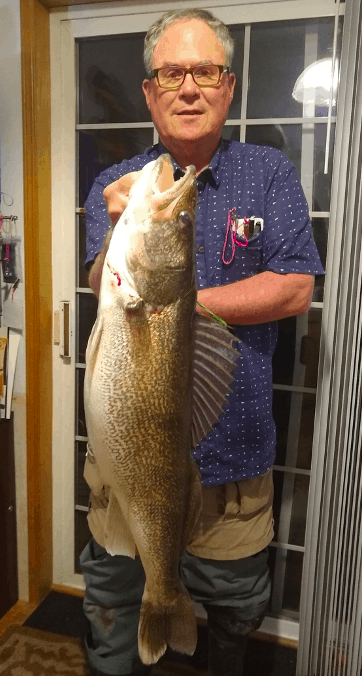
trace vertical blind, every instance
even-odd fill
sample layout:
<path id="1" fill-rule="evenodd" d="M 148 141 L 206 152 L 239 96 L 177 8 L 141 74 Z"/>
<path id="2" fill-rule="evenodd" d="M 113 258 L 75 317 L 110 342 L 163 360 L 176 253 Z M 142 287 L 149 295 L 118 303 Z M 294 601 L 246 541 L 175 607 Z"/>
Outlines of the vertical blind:
<path id="1" fill-rule="evenodd" d="M 328 252 L 330 267 L 327 271 L 323 314 L 318 397 L 305 548 L 306 552 L 303 571 L 299 645 L 296 676 L 358 676 L 361 672 L 361 379 L 361 9 L 360 0 L 347 0 L 345 14 L 332 188 L 332 206 Z"/>

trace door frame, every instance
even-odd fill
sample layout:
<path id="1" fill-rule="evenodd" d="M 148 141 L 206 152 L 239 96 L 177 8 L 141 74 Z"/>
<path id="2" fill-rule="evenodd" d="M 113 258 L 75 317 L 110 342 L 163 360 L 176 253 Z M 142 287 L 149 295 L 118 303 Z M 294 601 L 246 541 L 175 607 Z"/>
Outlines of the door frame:
<path id="1" fill-rule="evenodd" d="M 51 169 L 50 58 L 49 12 L 36 0 L 20 0 L 23 122 L 24 223 L 25 289 L 26 343 L 26 432 L 27 454 L 28 554 L 29 586 L 29 602 L 38 604 L 49 591 L 52 581 L 52 454 L 52 287 L 51 230 Z M 18 537 L 24 537 L 24 533 L 18 533 Z"/>

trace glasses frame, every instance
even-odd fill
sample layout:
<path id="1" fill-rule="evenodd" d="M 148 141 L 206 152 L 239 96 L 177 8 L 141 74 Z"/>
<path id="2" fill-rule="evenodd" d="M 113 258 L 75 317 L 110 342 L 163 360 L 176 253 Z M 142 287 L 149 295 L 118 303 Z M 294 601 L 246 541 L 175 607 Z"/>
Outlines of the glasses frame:
<path id="1" fill-rule="evenodd" d="M 191 74 L 194 82 L 199 88 L 216 87 L 220 83 L 221 77 L 224 72 L 229 73 L 230 69 L 228 66 L 212 64 L 200 64 L 191 68 L 185 68 L 179 65 L 178 68 L 184 69 L 184 74 L 182 82 L 178 86 L 174 87 L 168 87 L 161 85 L 158 77 L 159 71 L 169 66 L 165 66 L 153 70 L 152 75 L 150 79 L 156 78 L 158 85 L 162 88 L 168 90 L 177 90 L 184 84 L 185 78 L 187 74 Z M 197 68 L 201 67 L 201 65 L 213 65 L 219 69 L 219 76 L 218 80 L 215 84 L 209 85 L 202 85 L 196 82 L 193 71 Z"/>

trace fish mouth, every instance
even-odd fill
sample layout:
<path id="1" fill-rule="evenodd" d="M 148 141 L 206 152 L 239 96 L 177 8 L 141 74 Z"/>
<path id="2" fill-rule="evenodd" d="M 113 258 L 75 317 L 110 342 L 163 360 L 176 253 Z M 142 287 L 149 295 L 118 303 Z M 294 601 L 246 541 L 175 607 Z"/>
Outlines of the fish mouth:
<path id="1" fill-rule="evenodd" d="M 163 154 L 156 160 L 153 185 L 153 202 L 155 207 L 159 210 L 164 209 L 168 206 L 185 192 L 191 188 L 195 180 L 196 174 L 196 168 L 192 165 L 188 166 L 184 175 L 176 181 L 174 179 L 174 172 L 172 160 L 169 155 Z"/>

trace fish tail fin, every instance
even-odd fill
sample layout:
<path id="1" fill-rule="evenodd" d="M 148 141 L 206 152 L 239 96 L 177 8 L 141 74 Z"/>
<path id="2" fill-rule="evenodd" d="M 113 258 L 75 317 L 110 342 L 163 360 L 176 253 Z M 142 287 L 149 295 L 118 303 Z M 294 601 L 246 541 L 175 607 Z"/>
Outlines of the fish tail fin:
<path id="1" fill-rule="evenodd" d="M 181 591 L 177 598 L 176 603 L 173 607 L 169 616 L 169 631 L 168 646 L 173 650 L 191 655 L 195 652 L 197 641 L 197 627 L 194 606 L 192 601 L 185 587 L 181 583 Z"/>
<path id="2" fill-rule="evenodd" d="M 171 605 L 158 605 L 149 600 L 147 588 L 144 593 L 140 616 L 138 638 L 140 658 L 144 664 L 154 664 L 165 653 L 167 646 L 176 651 L 192 655 L 196 649 L 197 639 L 197 628 L 194 607 L 188 592 L 181 583 L 179 592 Z"/>

